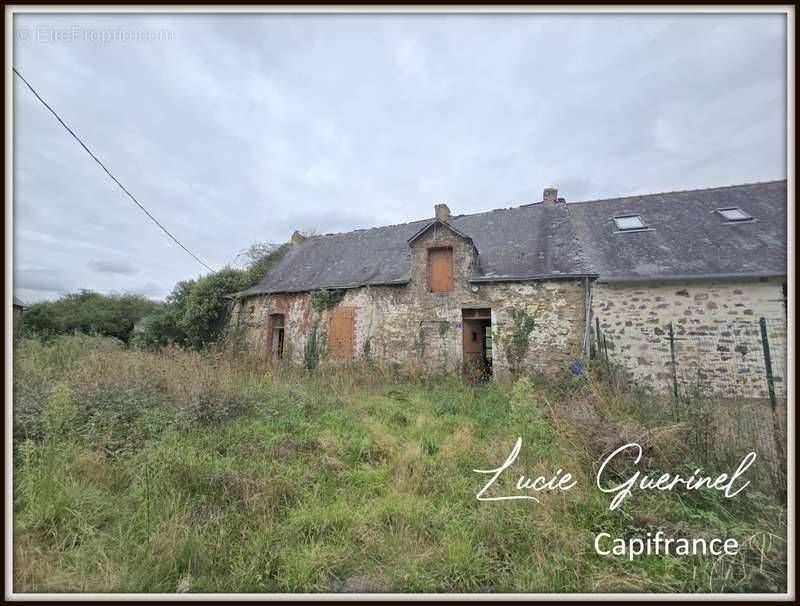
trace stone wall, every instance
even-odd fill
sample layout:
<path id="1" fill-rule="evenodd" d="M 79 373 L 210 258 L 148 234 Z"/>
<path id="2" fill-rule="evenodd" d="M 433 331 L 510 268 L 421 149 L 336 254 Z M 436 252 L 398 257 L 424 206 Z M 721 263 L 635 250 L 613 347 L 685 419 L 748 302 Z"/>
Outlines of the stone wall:
<path id="1" fill-rule="evenodd" d="M 493 339 L 493 367 L 496 375 L 506 375 L 510 368 L 502 345 L 513 330 L 512 310 L 523 310 L 534 318 L 535 326 L 528 338 L 528 349 L 520 370 L 552 372 L 568 368 L 581 354 L 584 335 L 585 295 L 583 280 L 576 279 L 470 284 L 467 279 L 474 274 L 477 257 L 473 244 L 439 223 L 417 238 L 411 247 L 411 276 L 407 285 L 363 287 L 348 289 L 339 305 L 355 307 L 354 340 L 354 358 L 369 356 L 410 370 L 415 367 L 432 371 L 458 373 L 462 367 L 462 308 L 491 308 Z M 311 309 L 308 293 L 253 296 L 236 303 L 231 324 L 241 326 L 250 347 L 268 349 L 269 314 L 281 313 L 286 315 L 285 357 L 300 364 L 310 327 L 317 321 L 320 334 L 327 334 L 329 312 L 316 313 Z M 454 291 L 447 293 L 431 293 L 428 284 L 427 251 L 430 246 L 452 246 L 454 262 Z"/>
<path id="2" fill-rule="evenodd" d="M 629 284 L 594 284 L 592 296 L 592 310 L 608 340 L 609 358 L 624 369 L 629 380 L 667 394 L 673 386 L 668 326 L 672 321 L 678 383 L 682 390 L 697 384 L 708 392 L 728 397 L 768 397 L 759 321 L 762 316 L 768 320 L 768 334 L 778 397 L 785 397 L 786 351 L 786 314 L 782 279 L 749 279 L 732 281 L 696 281 Z"/>

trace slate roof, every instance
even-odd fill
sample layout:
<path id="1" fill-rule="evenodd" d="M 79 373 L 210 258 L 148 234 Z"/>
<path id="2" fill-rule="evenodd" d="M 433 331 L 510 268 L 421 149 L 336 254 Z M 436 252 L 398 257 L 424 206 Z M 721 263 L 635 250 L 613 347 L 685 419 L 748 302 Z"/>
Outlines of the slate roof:
<path id="1" fill-rule="evenodd" d="M 293 246 L 259 284 L 239 294 L 244 295 L 275 292 L 292 292 L 323 288 L 338 288 L 368 285 L 403 284 L 409 280 L 411 251 L 408 241 L 435 219 L 428 219 L 410 223 L 311 237 Z M 452 217 L 449 223 L 458 231 L 472 238 L 478 251 L 480 271 L 474 278 L 478 280 L 516 279 L 549 275 L 588 274 L 565 204 L 547 207 L 540 203 L 521 207 Z"/>
<path id="2" fill-rule="evenodd" d="M 617 281 L 666 278 L 759 275 L 785 275 L 787 263 L 787 181 L 779 181 L 688 191 L 673 192 L 569 204 L 570 214 L 585 254 L 589 258 L 601 281 Z M 615 233 L 613 216 L 637 213 L 653 231 Z M 751 223 L 729 223 L 714 209 L 739 206 L 756 220 Z"/>
<path id="3" fill-rule="evenodd" d="M 471 238 L 479 253 L 479 268 L 472 281 L 503 281 L 560 277 L 589 276 L 608 281 L 730 275 L 782 275 L 786 273 L 786 218 L 787 184 L 785 180 L 771 182 L 545 206 L 541 203 L 468 215 L 453 216 L 449 222 L 459 232 Z M 410 248 L 407 241 L 435 219 L 429 219 L 403 224 L 310 237 L 298 244 L 294 244 L 259 284 L 237 295 L 305 291 L 320 288 L 336 288 L 407 283 L 410 272 Z M 640 232 L 616 233 L 613 216 L 638 213 L 652 230 Z M 729 225 L 714 209 L 723 207 L 741 207 L 757 220 L 752 223 Z"/>
<path id="4" fill-rule="evenodd" d="M 26 307 L 26 305 L 19 299 L 15 296 L 13 296 L 13 306 L 16 307 Z"/>

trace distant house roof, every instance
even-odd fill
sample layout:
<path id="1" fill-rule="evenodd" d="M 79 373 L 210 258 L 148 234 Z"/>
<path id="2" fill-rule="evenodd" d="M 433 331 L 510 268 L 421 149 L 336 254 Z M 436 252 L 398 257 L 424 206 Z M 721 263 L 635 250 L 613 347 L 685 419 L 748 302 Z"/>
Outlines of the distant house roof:
<path id="1" fill-rule="evenodd" d="M 19 299 L 15 296 L 13 296 L 13 306 L 15 307 L 19 307 L 23 308 L 27 306 Z"/>
<path id="2" fill-rule="evenodd" d="M 449 218 L 449 222 L 457 232 L 472 240 L 478 252 L 478 270 L 471 280 L 477 282 L 589 276 L 605 280 L 641 280 L 709 276 L 782 275 L 786 273 L 786 218 L 787 182 L 780 181 L 573 203 L 560 203 L 550 206 L 540 203 Z M 310 237 L 296 243 L 257 285 L 237 295 L 304 291 L 322 288 L 345 288 L 370 285 L 404 284 L 410 279 L 410 241 L 436 219 L 428 219 L 404 224 Z M 647 229 L 630 232 L 619 231 L 613 217 L 640 215 Z M 730 207 L 743 208 L 755 221 L 730 223 L 716 210 Z"/>

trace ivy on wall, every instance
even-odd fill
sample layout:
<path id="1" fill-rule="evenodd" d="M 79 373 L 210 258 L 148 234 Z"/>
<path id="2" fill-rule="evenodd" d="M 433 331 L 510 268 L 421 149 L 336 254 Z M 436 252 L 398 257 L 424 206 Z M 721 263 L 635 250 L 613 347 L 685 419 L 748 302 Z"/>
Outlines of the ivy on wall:
<path id="1" fill-rule="evenodd" d="M 313 310 L 319 314 L 323 311 L 335 308 L 343 299 L 345 295 L 345 289 L 319 289 L 310 292 L 309 296 L 310 304 Z"/>
<path id="2" fill-rule="evenodd" d="M 499 334 L 498 339 L 499 344 L 505 353 L 509 366 L 510 372 L 516 376 L 519 372 L 527 354 L 529 345 L 529 338 L 535 327 L 535 315 L 531 315 L 523 309 L 512 308 L 509 313 L 512 321 L 510 327 Z"/>
<path id="3" fill-rule="evenodd" d="M 304 347 L 304 366 L 311 371 L 317 367 L 326 350 L 327 340 L 324 334 L 320 335 L 318 330 L 320 317 L 323 311 L 335 308 L 343 299 L 345 295 L 345 289 L 320 289 L 309 292 L 309 302 L 312 309 L 315 313 L 315 317 L 312 321 L 307 335 Z"/>
<path id="4" fill-rule="evenodd" d="M 319 364 L 320 358 L 323 356 L 326 349 L 327 341 L 324 335 L 318 335 L 318 321 L 314 320 L 309 329 L 304 347 L 303 356 L 304 365 L 307 370 L 315 370 Z"/>

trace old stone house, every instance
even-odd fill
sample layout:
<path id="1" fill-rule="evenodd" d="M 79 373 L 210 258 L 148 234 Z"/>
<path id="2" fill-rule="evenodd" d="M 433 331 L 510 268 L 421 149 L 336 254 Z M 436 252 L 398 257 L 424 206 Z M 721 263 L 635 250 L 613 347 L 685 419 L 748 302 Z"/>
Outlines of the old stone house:
<path id="1" fill-rule="evenodd" d="M 542 202 L 468 215 L 452 215 L 446 204 L 435 205 L 435 217 L 410 223 L 305 238 L 296 232 L 288 251 L 259 284 L 235 295 L 231 323 L 241 331 L 249 344 L 279 358 L 301 362 L 311 346 L 330 359 L 372 358 L 406 367 L 420 366 L 434 371 L 503 374 L 510 370 L 558 372 L 567 370 L 590 353 L 598 323 L 632 380 L 657 387 L 668 372 L 664 367 L 664 343 L 659 334 L 669 322 L 681 335 L 694 330 L 714 331 L 740 319 L 785 319 L 787 181 L 771 182 L 582 202 L 565 202 L 552 187 L 544 190 Z M 713 359 L 699 351 L 697 363 L 713 368 Z"/>
<path id="2" fill-rule="evenodd" d="M 12 319 L 13 335 L 18 336 L 22 330 L 25 305 L 21 300 L 14 296 L 12 301 L 13 305 L 12 310 Z"/>

